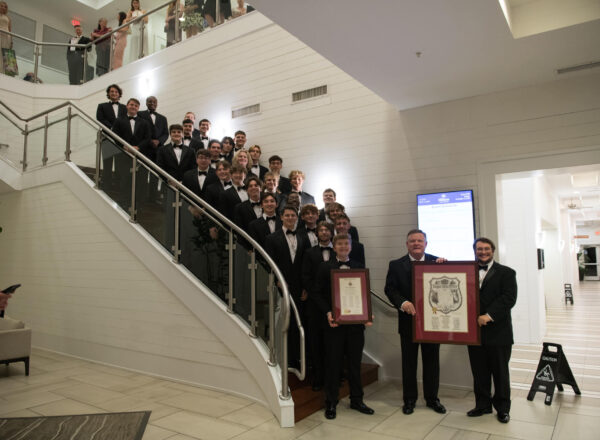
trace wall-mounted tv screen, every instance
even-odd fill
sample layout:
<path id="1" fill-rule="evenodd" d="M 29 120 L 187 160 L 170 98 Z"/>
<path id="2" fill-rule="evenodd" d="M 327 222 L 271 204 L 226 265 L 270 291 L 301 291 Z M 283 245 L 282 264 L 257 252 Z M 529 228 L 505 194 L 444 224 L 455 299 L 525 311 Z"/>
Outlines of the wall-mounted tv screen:
<path id="1" fill-rule="evenodd" d="M 417 195 L 418 227 L 426 233 L 428 244 L 426 252 L 450 260 L 474 260 L 474 255 L 472 245 L 475 238 L 473 194 L 472 190 L 456 191 Z"/>

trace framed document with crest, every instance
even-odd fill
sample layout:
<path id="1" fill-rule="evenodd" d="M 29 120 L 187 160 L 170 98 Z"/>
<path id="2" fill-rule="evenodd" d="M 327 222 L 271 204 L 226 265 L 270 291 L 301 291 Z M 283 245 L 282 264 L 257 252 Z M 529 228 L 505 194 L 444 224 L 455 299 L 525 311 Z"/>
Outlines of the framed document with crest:
<path id="1" fill-rule="evenodd" d="M 480 331 L 477 321 L 479 314 L 479 271 L 476 261 L 452 261 L 447 263 L 421 262 L 414 262 L 412 275 L 413 297 L 416 314 L 413 319 L 413 342 L 452 344 L 480 345 Z"/>
<path id="2" fill-rule="evenodd" d="M 341 325 L 346 324 L 363 324 L 373 320 L 371 309 L 369 271 L 368 269 L 331 269 L 331 278 L 332 310 L 333 319 L 336 323 Z"/>

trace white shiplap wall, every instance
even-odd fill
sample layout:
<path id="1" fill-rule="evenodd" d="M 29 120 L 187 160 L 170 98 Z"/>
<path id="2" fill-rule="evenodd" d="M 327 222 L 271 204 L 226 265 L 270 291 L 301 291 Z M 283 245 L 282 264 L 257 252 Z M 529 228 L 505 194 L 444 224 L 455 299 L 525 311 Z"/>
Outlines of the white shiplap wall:
<path id="1" fill-rule="evenodd" d="M 418 192 L 472 188 L 479 207 L 478 167 L 480 163 L 524 154 L 541 155 L 550 151 L 575 150 L 600 144 L 600 74 L 577 75 L 550 83 L 428 106 L 400 112 L 292 36 L 258 14 L 252 14 L 171 49 L 164 54 L 142 61 L 137 75 L 118 71 L 99 80 L 97 89 L 80 98 L 80 105 L 93 114 L 97 103 L 104 100 L 104 88 L 108 82 L 118 82 L 126 92 L 124 97 L 135 96 L 143 100 L 150 92 L 159 98 L 159 111 L 165 114 L 171 123 L 180 121 L 186 111 L 194 110 L 198 118 L 207 117 L 213 121 L 213 137 L 220 137 L 239 128 L 247 131 L 249 142 L 262 145 L 264 159 L 276 152 L 284 158 L 284 171 L 300 167 L 307 175 L 305 189 L 319 200 L 321 191 L 331 185 L 338 193 L 338 200 L 344 204 L 364 243 L 373 286 L 382 291 L 388 261 L 405 253 L 404 234 L 417 224 L 415 196 Z M 394 366 L 398 356 L 394 317 L 381 312 L 369 339 L 369 351 L 387 365 L 383 374 L 399 377 L 399 369 Z M 290 103 L 293 91 L 328 84 L 329 96 L 298 104 Z M 229 113 L 233 107 L 261 103 L 261 113 L 231 121 Z M 226 40 L 225 33 L 235 30 L 237 26 L 247 26 L 248 32 L 236 39 Z M 443 356 L 464 361 L 461 352 L 449 348 Z M 223 42 L 214 46 L 202 43 L 211 39 L 218 43 L 221 33 Z M 477 219 L 478 231 L 487 229 Z M 178 50 L 184 55 L 175 59 Z"/>

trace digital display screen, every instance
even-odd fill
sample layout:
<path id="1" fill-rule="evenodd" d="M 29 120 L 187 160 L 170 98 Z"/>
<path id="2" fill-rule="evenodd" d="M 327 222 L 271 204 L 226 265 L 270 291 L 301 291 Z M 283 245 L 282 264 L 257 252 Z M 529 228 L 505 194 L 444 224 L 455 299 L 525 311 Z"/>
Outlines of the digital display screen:
<path id="1" fill-rule="evenodd" d="M 472 246 L 475 238 L 473 194 L 472 190 L 458 191 L 417 195 L 418 227 L 427 234 L 427 253 L 450 260 L 474 260 L 474 255 Z"/>

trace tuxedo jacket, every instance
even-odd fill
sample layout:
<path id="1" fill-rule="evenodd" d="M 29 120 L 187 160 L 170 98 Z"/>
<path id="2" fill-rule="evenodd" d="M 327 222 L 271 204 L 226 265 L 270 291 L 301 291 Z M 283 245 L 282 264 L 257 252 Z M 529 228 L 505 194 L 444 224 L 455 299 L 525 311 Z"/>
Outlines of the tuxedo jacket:
<path id="1" fill-rule="evenodd" d="M 115 119 L 112 129 L 113 132 L 118 135 L 128 143 L 133 146 L 139 147 L 139 152 L 152 159 L 155 154 L 150 142 L 152 133 L 152 129 L 149 123 L 145 120 L 138 116 L 135 123 L 133 132 L 132 132 L 130 121 L 127 116 Z"/>
<path id="2" fill-rule="evenodd" d="M 83 56 L 83 53 L 85 49 L 80 47 L 75 47 L 75 51 L 70 51 L 71 47 L 67 46 L 67 57 L 69 57 L 76 54 L 77 55 L 81 57 Z M 89 43 L 92 41 L 89 37 L 81 36 L 77 44 L 79 44 L 84 45 Z M 87 48 L 87 52 L 91 51 L 91 46 Z M 71 44 L 71 38 L 67 43 Z"/>
<path id="3" fill-rule="evenodd" d="M 258 218 L 253 208 L 250 200 L 248 200 L 237 204 L 234 209 L 234 222 L 241 228 L 245 231 L 250 232 L 248 228 L 250 223 Z"/>
<path id="4" fill-rule="evenodd" d="M 316 279 L 315 289 L 316 293 L 313 297 L 313 299 L 322 315 L 326 318 L 327 312 L 332 311 L 331 294 L 331 270 L 335 269 L 339 269 L 341 265 L 346 265 L 353 269 L 360 268 L 364 268 L 365 266 L 351 259 L 345 263 L 339 263 L 333 254 L 329 261 L 321 263 L 318 268 Z"/>
<path id="5" fill-rule="evenodd" d="M 517 290 L 516 273 L 513 269 L 495 262 L 494 262 L 487 272 L 480 289 L 480 315 L 489 314 L 493 321 L 481 327 L 481 339 L 482 345 L 510 345 L 514 344 L 511 314 L 511 309 L 515 305 L 517 297 Z"/>
<path id="6" fill-rule="evenodd" d="M 221 194 L 225 191 L 221 181 L 217 179 L 215 182 L 207 186 L 205 192 L 205 196 L 204 200 L 205 200 L 212 206 L 217 209 L 220 209 L 220 198 Z"/>
<path id="7" fill-rule="evenodd" d="M 157 112 L 154 113 L 155 117 L 155 121 L 153 124 L 150 112 L 148 110 L 140 111 L 137 115 L 148 121 L 152 128 L 153 128 L 152 137 L 153 140 L 159 140 L 159 146 L 163 146 L 169 137 L 168 122 L 166 117 L 161 114 Z"/>
<path id="8" fill-rule="evenodd" d="M 112 102 L 106 102 L 98 104 L 96 114 L 96 119 L 108 128 L 112 128 L 117 117 L 116 117 L 113 109 Z M 127 109 L 124 104 L 118 103 L 118 118 L 127 118 Z"/>
<path id="9" fill-rule="evenodd" d="M 364 245 L 361 243 L 357 241 L 352 240 L 351 246 L 353 246 L 349 255 L 350 259 L 362 264 L 364 267 L 366 264 L 366 260 L 365 256 Z"/>
<path id="10" fill-rule="evenodd" d="M 181 182 L 186 171 L 194 169 L 197 169 L 196 159 L 193 151 L 186 146 L 182 146 L 181 160 L 178 164 L 177 159 L 171 143 L 158 147 L 156 164 L 177 180 Z"/>
<path id="11" fill-rule="evenodd" d="M 213 183 L 215 183 L 218 178 L 214 169 L 209 167 L 206 178 L 205 178 L 202 189 L 200 187 L 198 177 L 198 168 L 193 169 L 189 170 L 184 173 L 182 183 L 197 195 L 204 200 L 206 200 L 206 192 L 208 187 Z"/>
<path id="12" fill-rule="evenodd" d="M 385 293 L 388 298 L 398 310 L 399 324 L 399 333 L 407 332 L 408 336 L 412 334 L 412 316 L 400 310 L 402 303 L 406 301 L 414 302 L 412 287 L 412 264 L 409 255 L 406 255 L 390 262 L 386 278 Z M 425 254 L 425 261 L 435 261 L 437 257 L 429 254 Z"/>
<path id="13" fill-rule="evenodd" d="M 195 154 L 199 149 L 203 149 L 204 148 L 204 144 L 197 138 L 192 137 L 188 146 L 188 148 L 192 149 L 194 152 Z"/>
<path id="14" fill-rule="evenodd" d="M 235 222 L 235 207 L 242 202 L 241 198 L 239 197 L 238 190 L 233 186 L 220 193 L 219 198 L 219 211 L 229 219 Z"/>
<path id="15" fill-rule="evenodd" d="M 302 265 L 305 251 L 309 249 L 310 245 L 302 235 L 296 234 L 297 244 L 297 249 L 294 261 L 292 263 L 288 243 L 284 231 L 281 229 L 266 237 L 265 244 L 265 249 L 267 252 L 276 263 L 282 274 L 287 284 L 294 301 L 299 302 L 303 290 L 302 275 Z"/>
<path id="16" fill-rule="evenodd" d="M 291 183 L 289 179 L 289 178 L 280 175 L 279 181 L 278 184 L 278 188 L 281 192 L 282 194 L 286 194 L 290 192 L 292 189 Z"/>
<path id="17" fill-rule="evenodd" d="M 265 167 L 259 164 L 259 174 L 255 177 L 258 177 L 262 182 L 264 178 L 264 176 L 268 171 L 269 170 Z M 255 175 L 251 170 L 250 172 Z"/>
<path id="18" fill-rule="evenodd" d="M 251 221 L 248 226 L 248 232 L 252 238 L 260 244 L 264 249 L 267 236 L 272 235 L 267 221 L 263 216 Z M 276 215 L 275 224 L 275 231 L 281 230 L 282 226 L 282 222 L 279 216 Z"/>
<path id="19" fill-rule="evenodd" d="M 316 294 L 316 283 L 317 275 L 320 264 L 324 262 L 322 251 L 320 245 L 317 245 L 312 247 L 305 252 L 302 270 L 303 287 L 309 294 L 309 299 L 313 299 Z M 335 253 L 332 247 L 330 249 L 330 256 L 329 260 L 335 259 Z"/>

